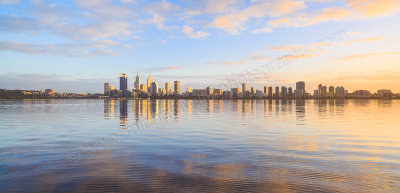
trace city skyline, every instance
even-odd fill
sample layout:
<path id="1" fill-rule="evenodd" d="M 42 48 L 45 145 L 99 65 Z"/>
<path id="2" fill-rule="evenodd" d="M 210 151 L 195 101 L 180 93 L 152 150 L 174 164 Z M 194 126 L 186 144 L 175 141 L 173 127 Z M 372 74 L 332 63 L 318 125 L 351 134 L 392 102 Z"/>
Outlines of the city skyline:
<path id="1" fill-rule="evenodd" d="M 124 71 L 132 79 L 137 73 L 142 78 L 150 73 L 161 80 L 172 82 L 177 79 L 182 81 L 181 87 L 201 88 L 208 85 L 219 85 L 254 74 L 253 81 L 244 81 L 259 90 L 267 82 L 274 86 L 278 85 L 293 86 L 298 79 L 307 82 L 306 89 L 310 90 L 321 83 L 325 85 L 342 85 L 350 90 L 361 88 L 372 91 L 384 88 L 400 93 L 400 74 L 400 54 L 399 45 L 400 41 L 399 2 L 395 0 L 385 0 L 357 1 L 353 0 L 331 1 L 276 0 L 262 1 L 239 0 L 214 2 L 205 0 L 192 2 L 175 0 L 166 0 L 142 2 L 109 0 L 103 1 L 51 1 L 1 0 L 0 5 L 0 65 L 2 69 L 0 76 L 0 88 L 13 89 L 26 89 L 55 88 L 62 92 L 70 92 L 91 93 L 102 92 L 102 86 L 98 86 L 98 82 L 118 83 L 114 75 Z"/>
<path id="2" fill-rule="evenodd" d="M 205 88 L 194 88 L 193 91 L 191 86 L 188 86 L 186 92 L 181 92 L 180 80 L 175 80 L 173 89 L 170 88 L 170 82 L 165 82 L 165 88 L 159 87 L 157 81 L 151 82 L 151 74 L 147 79 L 147 85 L 141 84 L 139 88 L 140 77 L 136 75 L 134 86 L 131 92 L 126 86 L 120 86 L 120 89 L 115 89 L 109 82 L 104 83 L 104 96 L 114 98 L 147 98 L 151 97 L 156 98 L 182 98 L 190 99 L 194 98 L 207 99 L 251 99 L 255 98 L 260 99 L 334 99 L 357 98 L 362 98 L 366 99 L 373 98 L 389 99 L 398 97 L 400 93 L 393 93 L 392 90 L 386 89 L 380 89 L 374 92 L 367 90 L 360 89 L 350 92 L 342 86 L 338 85 L 336 87 L 331 85 L 327 86 L 320 84 L 318 85 L 317 89 L 307 91 L 305 81 L 297 81 L 294 88 L 285 86 L 275 86 L 275 90 L 273 92 L 273 87 L 269 85 L 265 85 L 261 91 L 253 87 L 248 88 L 246 82 L 241 83 L 241 89 L 236 87 L 228 87 L 228 85 L 219 85 L 224 87 L 224 89 L 208 86 Z M 127 85 L 127 77 L 125 73 L 120 73 L 120 85 Z"/>

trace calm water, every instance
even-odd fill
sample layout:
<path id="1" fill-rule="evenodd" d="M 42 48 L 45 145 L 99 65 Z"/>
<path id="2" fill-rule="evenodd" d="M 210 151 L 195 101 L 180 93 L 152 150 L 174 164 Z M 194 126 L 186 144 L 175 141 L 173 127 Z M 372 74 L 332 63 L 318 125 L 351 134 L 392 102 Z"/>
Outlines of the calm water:
<path id="1" fill-rule="evenodd" d="M 49 191 L 66 192 L 89 191 L 127 191 L 142 192 L 147 191 L 170 192 L 241 192 L 245 191 L 274 192 L 312 191 L 327 192 L 400 192 L 400 101 L 361 100 L 335 101 L 272 101 L 256 100 L 252 101 L 188 100 L 81 100 L 0 100 L 0 191 L 19 191 L 38 192 Z"/>

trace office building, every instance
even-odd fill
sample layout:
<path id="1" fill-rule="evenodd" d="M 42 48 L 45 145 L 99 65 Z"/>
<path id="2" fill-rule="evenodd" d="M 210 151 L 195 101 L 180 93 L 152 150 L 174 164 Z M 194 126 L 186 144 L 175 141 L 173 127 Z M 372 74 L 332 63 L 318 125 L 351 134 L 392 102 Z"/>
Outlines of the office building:
<path id="1" fill-rule="evenodd" d="M 296 87 L 297 95 L 298 98 L 305 98 L 305 92 L 306 94 L 305 87 L 305 83 L 304 81 L 300 81 L 296 83 Z"/>
<path id="2" fill-rule="evenodd" d="M 207 90 L 205 89 L 193 89 L 192 93 L 193 95 L 194 96 L 199 97 L 203 97 L 208 96 Z"/>
<path id="3" fill-rule="evenodd" d="M 268 98 L 271 99 L 273 98 L 273 88 L 272 87 L 268 87 Z"/>
<path id="4" fill-rule="evenodd" d="M 192 93 L 192 89 L 189 85 L 187 88 L 187 92 L 188 94 Z"/>
<path id="5" fill-rule="evenodd" d="M 275 89 L 275 98 L 278 99 L 279 99 L 280 95 L 279 86 L 276 86 Z"/>
<path id="6" fill-rule="evenodd" d="M 353 92 L 353 96 L 355 96 L 357 98 L 369 98 L 370 96 L 370 91 L 366 90 L 357 90 Z"/>
<path id="7" fill-rule="evenodd" d="M 157 82 L 152 82 L 151 85 L 150 89 L 151 87 L 151 93 L 153 96 L 157 96 L 158 92 L 158 86 Z"/>
<path id="8" fill-rule="evenodd" d="M 255 95 L 255 88 L 253 87 L 251 87 L 251 95 Z"/>
<path id="9" fill-rule="evenodd" d="M 104 95 L 110 95 L 111 91 L 111 87 L 109 83 L 105 83 L 104 86 Z"/>
<path id="10" fill-rule="evenodd" d="M 165 82 L 165 87 L 166 95 L 170 95 L 171 91 L 170 87 L 170 83 L 169 82 Z"/>
<path id="11" fill-rule="evenodd" d="M 245 93 L 243 92 L 247 91 L 247 87 L 246 83 L 243 83 L 242 86 L 242 92 Z"/>
<path id="12" fill-rule="evenodd" d="M 345 94 L 346 95 L 344 87 L 342 85 L 341 87 L 337 86 L 335 90 L 335 98 L 341 99 L 345 98 Z"/>
<path id="13" fill-rule="evenodd" d="M 151 75 L 150 75 L 147 80 L 147 92 L 151 93 L 151 89 L 150 91 L 151 85 Z"/>
<path id="14" fill-rule="evenodd" d="M 281 88 L 281 97 L 283 98 L 287 98 L 288 96 L 288 91 L 287 87 L 283 86 Z"/>
<path id="15" fill-rule="evenodd" d="M 127 84 L 128 86 L 127 79 L 127 75 L 125 73 L 121 73 L 120 76 L 120 90 L 127 90 Z"/>
<path id="16" fill-rule="evenodd" d="M 140 89 L 142 92 L 146 92 L 147 90 L 147 89 L 146 85 L 142 84 L 140 85 Z"/>
<path id="17" fill-rule="evenodd" d="M 140 90 L 140 80 L 138 75 L 137 74 L 136 79 L 134 85 L 134 89 L 139 90 Z"/>
<path id="18" fill-rule="evenodd" d="M 232 97 L 236 97 L 235 98 L 239 97 L 240 90 L 238 89 L 240 88 L 233 88 L 231 89 L 232 93 Z"/>
<path id="19" fill-rule="evenodd" d="M 222 94 L 222 89 L 213 89 L 213 94 L 217 96 L 221 96 Z"/>
<path id="20" fill-rule="evenodd" d="M 381 98 L 391 98 L 393 94 L 391 90 L 383 89 L 379 90 L 377 92 L 378 97 Z"/>
<path id="21" fill-rule="evenodd" d="M 289 87 L 288 90 L 288 97 L 292 98 L 294 95 L 292 87 Z"/>
<path id="22" fill-rule="evenodd" d="M 315 99 L 319 98 L 319 90 L 314 90 L 313 97 Z"/>
<path id="23" fill-rule="evenodd" d="M 320 96 L 322 98 L 326 98 L 327 96 L 327 87 L 326 86 L 322 86 Z"/>
<path id="24" fill-rule="evenodd" d="M 174 94 L 176 95 L 180 95 L 180 81 L 174 81 Z"/>
<path id="25" fill-rule="evenodd" d="M 213 94 L 212 89 L 209 85 L 206 89 L 207 91 L 207 95 L 209 95 L 209 96 Z"/>
<path id="26" fill-rule="evenodd" d="M 229 99 L 233 97 L 233 95 L 232 91 L 223 91 L 223 98 Z"/>

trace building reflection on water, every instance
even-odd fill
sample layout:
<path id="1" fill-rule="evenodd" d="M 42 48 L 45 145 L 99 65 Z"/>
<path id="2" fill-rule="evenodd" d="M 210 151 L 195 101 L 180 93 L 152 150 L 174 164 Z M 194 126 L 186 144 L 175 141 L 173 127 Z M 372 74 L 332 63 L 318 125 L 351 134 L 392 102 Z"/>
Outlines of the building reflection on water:
<path id="1" fill-rule="evenodd" d="M 343 110 L 339 108 L 349 103 L 345 100 L 260 100 L 231 100 L 227 101 L 223 100 L 166 100 L 151 100 L 147 99 L 141 100 L 133 100 L 119 99 L 119 111 L 120 125 L 123 129 L 127 129 L 129 120 L 128 117 L 129 111 L 132 111 L 133 119 L 136 123 L 145 121 L 147 125 L 151 125 L 153 122 L 164 121 L 168 122 L 173 115 L 175 121 L 179 121 L 181 116 L 181 112 L 185 112 L 184 117 L 189 119 L 192 115 L 193 111 L 209 113 L 223 113 L 223 111 L 228 111 L 240 113 L 243 117 L 250 116 L 257 116 L 258 113 L 263 112 L 263 116 L 271 116 L 271 112 L 277 115 L 284 115 L 294 113 L 299 124 L 305 121 L 306 113 L 306 106 L 313 104 L 314 108 L 318 108 L 319 116 L 327 116 L 334 113 L 339 113 Z M 115 104 L 118 100 L 106 99 L 104 102 L 104 119 L 113 120 L 115 116 Z M 354 101 L 352 104 L 361 106 L 367 104 L 367 101 Z M 390 102 L 377 102 L 381 105 L 390 105 Z M 128 108 L 130 104 L 132 108 Z M 225 108 L 223 107 L 229 105 Z"/>

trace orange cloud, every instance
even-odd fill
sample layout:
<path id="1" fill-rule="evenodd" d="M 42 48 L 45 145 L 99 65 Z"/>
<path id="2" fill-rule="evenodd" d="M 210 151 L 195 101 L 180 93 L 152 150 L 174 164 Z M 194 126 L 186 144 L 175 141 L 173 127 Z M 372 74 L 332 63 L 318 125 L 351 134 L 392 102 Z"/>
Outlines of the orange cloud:
<path id="1" fill-rule="evenodd" d="M 364 58 L 372 56 L 385 55 L 395 55 L 400 54 L 400 52 L 382 52 L 378 53 L 369 53 L 363 54 L 351 55 L 341 58 L 341 60 L 349 60 L 353 59 Z"/>
<path id="2" fill-rule="evenodd" d="M 369 37 L 371 38 L 359 39 L 350 41 L 346 41 L 345 44 L 352 44 L 364 42 L 368 42 L 379 41 L 385 38 L 381 37 Z"/>
<path id="3" fill-rule="evenodd" d="M 228 14 L 216 17 L 210 25 L 211 27 L 220 28 L 228 32 L 233 34 L 237 34 L 244 29 L 243 25 L 248 21 L 253 18 L 263 18 L 267 16 L 273 17 L 277 17 L 289 14 L 304 8 L 305 6 L 303 1 L 293 0 L 287 0 L 262 2 L 257 0 L 254 0 L 250 6 L 245 9 L 241 10 L 233 11 Z M 267 28 L 263 28 L 262 30 L 254 30 L 253 33 L 267 32 L 271 31 Z"/>
<path id="4" fill-rule="evenodd" d="M 320 54 L 303 54 L 299 55 L 287 55 L 279 57 L 278 60 L 297 60 L 310 57 L 318 56 Z"/>
<path id="5" fill-rule="evenodd" d="M 367 17 L 372 17 L 380 15 L 386 15 L 391 14 L 395 12 L 400 11 L 400 1 L 398 0 L 346 0 L 345 3 L 357 12 L 362 14 L 362 16 Z"/>

